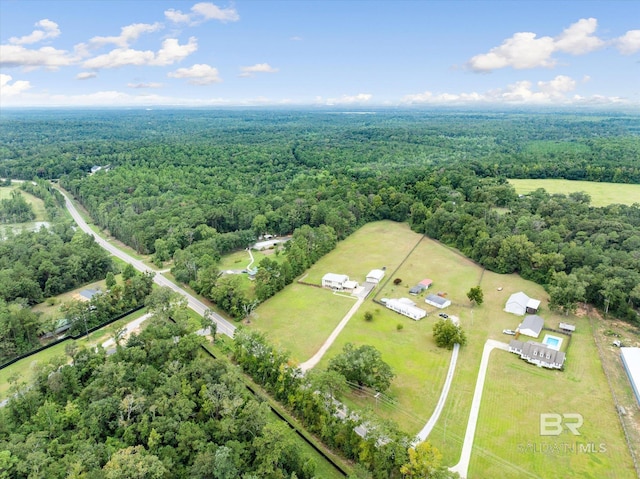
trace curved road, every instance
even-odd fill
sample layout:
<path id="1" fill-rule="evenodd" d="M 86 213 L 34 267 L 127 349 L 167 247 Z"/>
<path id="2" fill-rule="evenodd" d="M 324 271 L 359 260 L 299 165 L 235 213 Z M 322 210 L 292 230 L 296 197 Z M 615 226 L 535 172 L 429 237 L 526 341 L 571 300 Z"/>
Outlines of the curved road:
<path id="1" fill-rule="evenodd" d="M 70 200 L 67 194 L 58 189 L 64 197 L 66 207 L 77 224 L 79 228 L 93 236 L 98 244 L 113 255 L 122 260 L 133 265 L 138 271 L 154 273 L 154 282 L 160 286 L 167 287 L 182 295 L 187 299 L 189 307 L 197 313 L 203 316 L 209 308 L 203 303 L 164 277 L 156 271 L 148 267 L 141 261 L 137 260 L 97 235 L 84 220 Z M 231 323 L 219 315 L 211 311 L 211 317 L 217 322 L 217 332 L 233 338 L 236 327 Z"/>

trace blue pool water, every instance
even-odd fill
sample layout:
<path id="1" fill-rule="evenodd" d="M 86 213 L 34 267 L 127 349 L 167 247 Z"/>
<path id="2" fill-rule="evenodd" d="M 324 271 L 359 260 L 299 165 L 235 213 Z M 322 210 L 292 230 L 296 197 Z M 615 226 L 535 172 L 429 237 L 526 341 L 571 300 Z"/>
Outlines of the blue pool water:
<path id="1" fill-rule="evenodd" d="M 558 346 L 560 342 L 558 338 L 551 337 L 547 337 L 545 340 L 545 343 L 550 346 L 556 347 Z"/>

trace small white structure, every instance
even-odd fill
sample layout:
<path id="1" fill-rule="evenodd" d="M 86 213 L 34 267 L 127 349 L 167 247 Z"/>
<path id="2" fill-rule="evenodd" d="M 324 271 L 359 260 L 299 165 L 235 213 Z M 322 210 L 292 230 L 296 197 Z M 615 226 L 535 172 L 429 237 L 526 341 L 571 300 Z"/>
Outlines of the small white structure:
<path id="1" fill-rule="evenodd" d="M 336 290 L 341 290 L 345 289 L 345 283 L 349 282 L 349 276 L 341 274 L 328 273 L 323 276 L 322 281 L 322 287 L 328 288 Z"/>
<path id="2" fill-rule="evenodd" d="M 560 322 L 559 325 L 559 329 L 563 331 L 563 332 L 567 332 L 570 333 L 575 332 L 576 328 L 576 326 L 568 323 Z"/>
<path id="3" fill-rule="evenodd" d="M 526 314 L 536 314 L 540 305 L 540 300 L 530 298 L 523 292 L 519 292 L 511 295 L 509 299 L 507 300 L 504 311 L 514 314 L 522 316 Z"/>
<path id="4" fill-rule="evenodd" d="M 378 269 L 374 269 L 369 272 L 366 277 L 366 282 L 377 284 L 382 280 L 385 275 L 385 271 Z"/>
<path id="5" fill-rule="evenodd" d="M 620 347 L 622 362 L 630 382 L 637 401 L 640 405 L 640 348 L 636 347 Z"/>
<path id="6" fill-rule="evenodd" d="M 390 299 L 385 303 L 386 307 L 398 313 L 408 317 L 416 321 L 422 319 L 427 315 L 426 311 L 422 309 L 417 307 L 414 302 L 407 298 L 402 298 L 398 299 Z"/>
<path id="7" fill-rule="evenodd" d="M 357 281 L 349 280 L 347 281 L 345 281 L 343 285 L 343 289 L 350 291 L 352 291 L 358 288 L 359 284 Z"/>
<path id="8" fill-rule="evenodd" d="M 519 326 L 517 330 L 520 334 L 536 338 L 539 336 L 544 326 L 544 319 L 539 316 L 535 315 L 530 315 L 525 317 L 525 318 Z"/>
<path id="9" fill-rule="evenodd" d="M 445 298 L 438 295 L 430 294 L 425 298 L 425 302 L 430 305 L 434 306 L 440 309 L 443 309 L 451 305 L 451 301 Z"/>

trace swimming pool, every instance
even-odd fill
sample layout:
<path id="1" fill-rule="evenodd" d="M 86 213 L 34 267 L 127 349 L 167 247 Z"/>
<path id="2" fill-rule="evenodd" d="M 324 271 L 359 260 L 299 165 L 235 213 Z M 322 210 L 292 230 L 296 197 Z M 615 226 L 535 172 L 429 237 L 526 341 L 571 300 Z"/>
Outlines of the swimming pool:
<path id="1" fill-rule="evenodd" d="M 560 350 L 560 349 L 563 339 L 549 334 L 546 334 L 542 342 L 542 343 L 546 345 L 550 348 L 556 350 Z"/>

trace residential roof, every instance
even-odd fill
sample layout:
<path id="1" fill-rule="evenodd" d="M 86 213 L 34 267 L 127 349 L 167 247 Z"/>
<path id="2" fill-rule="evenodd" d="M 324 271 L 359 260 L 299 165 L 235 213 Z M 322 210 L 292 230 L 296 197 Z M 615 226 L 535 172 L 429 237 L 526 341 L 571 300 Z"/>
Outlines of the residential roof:
<path id="1" fill-rule="evenodd" d="M 426 316 L 426 311 L 418 307 L 412 302 L 406 298 L 401 298 L 399 299 L 389 299 L 386 304 L 386 307 L 400 313 L 413 318 L 414 319 L 420 319 Z"/>
<path id="2" fill-rule="evenodd" d="M 347 289 L 354 289 L 358 287 L 358 282 L 350 280 L 344 282 L 344 287 Z"/>
<path id="3" fill-rule="evenodd" d="M 430 279 L 423 279 L 419 284 L 428 287 L 434 282 Z"/>
<path id="4" fill-rule="evenodd" d="M 424 288 L 418 285 L 419 286 L 413 286 L 409 291 L 410 294 L 419 294 Z"/>
<path id="5" fill-rule="evenodd" d="M 450 300 L 434 294 L 429 294 L 425 299 L 425 301 L 428 301 L 436 303 L 440 305 L 443 305 L 450 301 Z"/>
<path id="6" fill-rule="evenodd" d="M 328 281 L 340 283 L 343 283 L 349 280 L 349 278 L 347 275 L 341 274 L 328 273 L 323 276 L 322 280 L 324 281 Z"/>
<path id="7" fill-rule="evenodd" d="M 400 298 L 395 301 L 397 301 L 401 303 L 413 306 L 417 305 L 416 304 L 415 302 L 408 298 Z"/>
<path id="8" fill-rule="evenodd" d="M 509 344 L 509 348 L 515 349 L 522 350 L 523 346 L 524 346 L 524 342 L 519 340 L 513 339 L 512 339 Z"/>
<path id="9" fill-rule="evenodd" d="M 524 329 L 529 329 L 539 334 L 544 326 L 544 320 L 542 317 L 535 315 L 529 315 L 524 318 L 518 329 L 522 331 Z"/>
<path id="10" fill-rule="evenodd" d="M 97 294 L 101 292 L 100 291 L 95 289 L 86 289 L 84 290 L 83 290 L 79 293 L 81 297 L 90 300 Z"/>
<path id="11" fill-rule="evenodd" d="M 533 341 L 529 341 L 522 346 L 522 356 L 530 358 L 545 358 L 544 362 L 562 365 L 565 359 L 565 353 L 561 351 L 555 350 L 550 348 L 544 344 Z M 547 354 L 550 358 L 546 359 Z"/>

